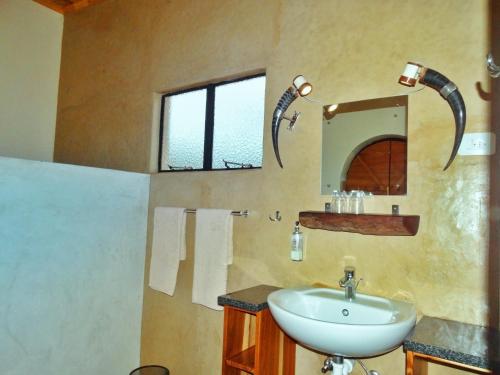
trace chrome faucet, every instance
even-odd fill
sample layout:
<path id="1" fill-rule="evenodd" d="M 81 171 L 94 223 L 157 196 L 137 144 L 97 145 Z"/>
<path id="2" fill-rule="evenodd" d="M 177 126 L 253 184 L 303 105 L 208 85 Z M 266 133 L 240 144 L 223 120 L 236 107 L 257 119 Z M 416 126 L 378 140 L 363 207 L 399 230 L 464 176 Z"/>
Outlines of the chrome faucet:
<path id="1" fill-rule="evenodd" d="M 339 286 L 345 289 L 345 297 L 347 300 L 351 300 L 355 299 L 356 295 L 356 290 L 360 280 L 358 282 L 355 278 L 355 268 L 351 266 L 347 266 L 344 270 L 345 274 L 343 278 L 339 280 Z"/>

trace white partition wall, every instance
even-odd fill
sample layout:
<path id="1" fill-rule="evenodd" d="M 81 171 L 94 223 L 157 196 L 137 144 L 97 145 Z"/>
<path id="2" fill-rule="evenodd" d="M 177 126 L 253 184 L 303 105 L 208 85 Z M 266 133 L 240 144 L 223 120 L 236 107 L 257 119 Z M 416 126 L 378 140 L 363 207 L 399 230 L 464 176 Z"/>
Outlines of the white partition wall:
<path id="1" fill-rule="evenodd" d="M 139 363 L 141 317 L 149 183 L 149 175 L 14 159 L 0 158 L 0 357 L 1 373 L 5 375 L 57 375 L 84 375 L 88 374 L 125 375 Z"/>

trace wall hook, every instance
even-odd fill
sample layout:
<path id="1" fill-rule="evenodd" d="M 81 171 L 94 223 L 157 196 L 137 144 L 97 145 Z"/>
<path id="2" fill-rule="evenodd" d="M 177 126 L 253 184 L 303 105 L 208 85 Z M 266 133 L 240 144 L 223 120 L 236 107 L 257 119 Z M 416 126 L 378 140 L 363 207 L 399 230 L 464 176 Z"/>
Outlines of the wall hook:
<path id="1" fill-rule="evenodd" d="M 495 64 L 493 56 L 491 52 L 486 56 L 487 71 L 488 69 L 489 74 L 492 78 L 496 78 L 500 77 L 500 66 L 499 66 Z"/>
<path id="2" fill-rule="evenodd" d="M 280 214 L 280 211 L 279 210 L 275 212 L 274 216 L 273 218 L 270 214 L 269 216 L 269 220 L 272 221 L 281 221 L 282 218 Z"/>

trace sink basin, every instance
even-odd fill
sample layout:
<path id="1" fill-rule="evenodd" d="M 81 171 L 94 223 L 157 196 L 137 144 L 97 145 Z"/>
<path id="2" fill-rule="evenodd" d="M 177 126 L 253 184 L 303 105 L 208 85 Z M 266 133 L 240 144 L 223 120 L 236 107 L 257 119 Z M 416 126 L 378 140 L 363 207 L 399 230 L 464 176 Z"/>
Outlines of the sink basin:
<path id="1" fill-rule="evenodd" d="M 271 293 L 268 297 L 268 305 L 273 316 L 280 327 L 290 336 L 300 343 L 310 348 L 327 354 L 361 358 L 378 355 L 389 351 L 401 345 L 402 341 L 414 326 L 416 321 L 416 311 L 414 306 L 410 303 L 357 293 L 356 297 L 353 301 L 346 300 L 343 291 L 325 288 L 301 287 L 303 288 L 282 289 Z"/>

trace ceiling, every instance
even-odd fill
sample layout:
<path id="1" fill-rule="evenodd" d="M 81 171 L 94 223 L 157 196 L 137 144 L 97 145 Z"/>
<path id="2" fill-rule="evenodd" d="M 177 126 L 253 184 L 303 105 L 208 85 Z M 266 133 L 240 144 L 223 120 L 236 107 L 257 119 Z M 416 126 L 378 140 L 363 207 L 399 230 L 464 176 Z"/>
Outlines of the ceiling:
<path id="1" fill-rule="evenodd" d="M 80 10 L 97 3 L 104 1 L 105 0 L 32 0 L 53 10 L 62 14 L 73 12 Z"/>

